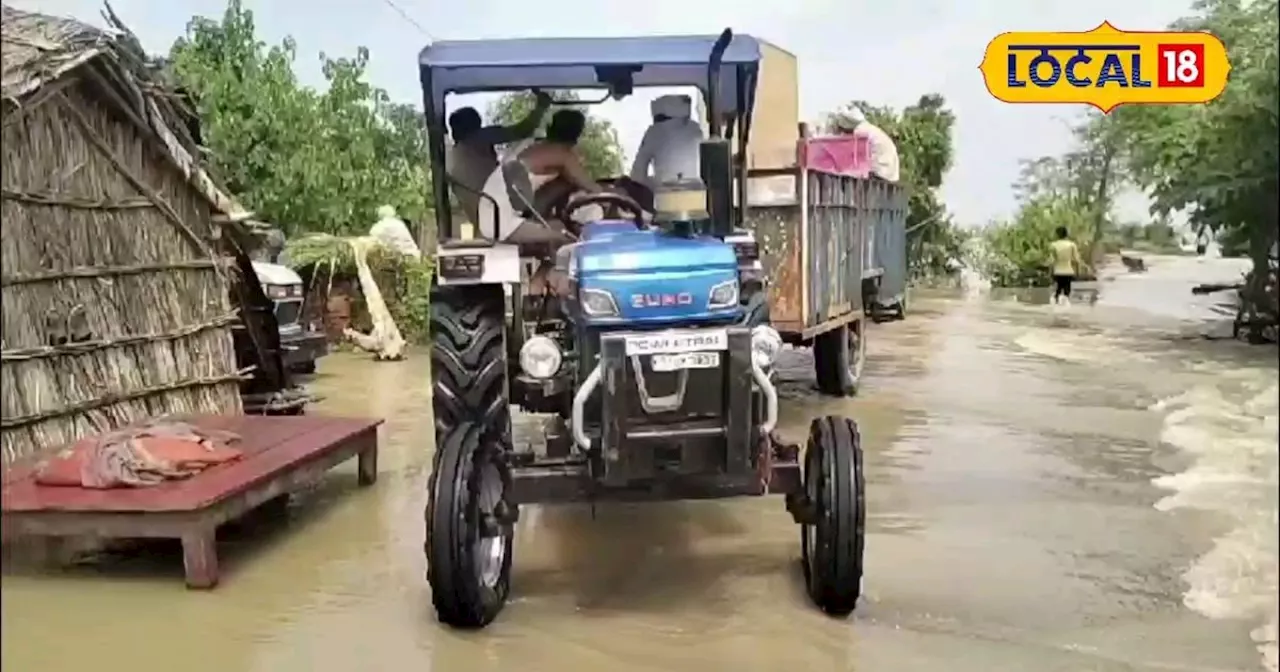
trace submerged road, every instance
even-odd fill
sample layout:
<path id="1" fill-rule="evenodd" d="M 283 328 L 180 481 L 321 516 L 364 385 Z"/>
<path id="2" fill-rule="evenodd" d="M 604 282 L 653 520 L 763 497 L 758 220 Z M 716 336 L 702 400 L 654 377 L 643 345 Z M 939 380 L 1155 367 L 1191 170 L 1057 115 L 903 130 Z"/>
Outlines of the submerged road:
<path id="1" fill-rule="evenodd" d="M 294 502 L 285 520 L 259 520 L 227 531 L 224 585 L 207 595 L 182 589 L 179 551 L 168 546 L 49 573 L 11 565 L 4 577 L 2 666 L 8 671 L 353 672 L 643 671 L 1074 672 L 1275 670 L 1277 552 L 1277 373 L 1274 349 L 1199 340 L 1182 292 L 1195 275 L 1226 270 L 1154 259 L 1151 274 L 1102 282 L 1097 304 L 1053 310 L 1025 296 L 919 297 L 908 321 L 875 326 L 863 393 L 855 400 L 822 399 L 809 390 L 808 353 L 786 354 L 782 433 L 800 439 L 814 414 L 847 413 L 861 422 L 867 458 L 870 516 L 864 601 L 853 619 L 836 621 L 816 613 L 803 596 L 798 565 L 799 533 L 777 499 L 598 507 L 525 508 L 517 534 L 513 601 L 495 624 L 482 633 L 455 633 L 436 624 L 424 575 L 422 510 L 432 448 L 425 355 L 386 365 L 343 354 L 324 359 L 314 387 L 327 398 L 317 411 L 385 416 L 380 483 L 370 490 L 355 490 L 354 465 Z"/>

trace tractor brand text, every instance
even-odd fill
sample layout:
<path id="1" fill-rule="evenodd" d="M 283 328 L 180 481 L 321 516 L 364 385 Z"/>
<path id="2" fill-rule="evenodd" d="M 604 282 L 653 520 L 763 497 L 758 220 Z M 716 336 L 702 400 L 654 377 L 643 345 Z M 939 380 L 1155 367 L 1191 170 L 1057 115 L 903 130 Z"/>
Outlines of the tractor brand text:
<path id="1" fill-rule="evenodd" d="M 635 294 L 631 296 L 631 305 L 635 308 L 669 307 L 674 306 L 688 306 L 693 304 L 693 297 L 691 293 L 685 292 L 680 293 L 660 294 Z"/>

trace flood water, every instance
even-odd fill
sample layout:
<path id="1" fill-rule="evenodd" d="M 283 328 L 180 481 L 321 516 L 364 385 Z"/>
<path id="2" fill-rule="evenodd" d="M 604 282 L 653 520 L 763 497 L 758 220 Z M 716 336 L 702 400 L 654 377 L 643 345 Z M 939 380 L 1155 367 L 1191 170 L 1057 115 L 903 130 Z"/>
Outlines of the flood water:
<path id="1" fill-rule="evenodd" d="M 426 356 L 385 364 L 343 354 L 324 359 L 313 387 L 327 398 L 314 412 L 385 416 L 379 484 L 356 490 L 353 464 L 335 472 L 315 490 L 295 499 L 285 517 L 250 522 L 225 534 L 222 586 L 207 594 L 183 589 L 179 549 L 167 546 L 61 570 L 9 568 L 3 581 L 3 667 L 8 671 L 332 672 L 614 670 L 621 672 L 834 670 L 863 672 L 968 671 L 1074 672 L 1275 670 L 1277 570 L 1277 383 L 1276 349 L 1205 341 L 1187 290 L 1200 277 L 1234 276 L 1228 261 L 1152 260 L 1150 273 L 1102 280 L 1096 297 L 1061 310 L 1035 304 L 1035 296 L 917 296 L 908 321 L 874 326 L 863 392 L 854 400 L 820 399 L 810 390 L 807 353 L 786 354 L 783 433 L 799 440 L 813 414 L 846 413 L 860 421 L 867 455 L 869 516 L 864 599 L 854 618 L 836 621 L 816 613 L 804 597 L 798 564 L 799 534 L 777 498 L 628 506 L 523 508 L 517 534 L 513 603 L 482 633 L 456 633 L 435 623 L 422 555 L 424 493 L 432 452 Z"/>

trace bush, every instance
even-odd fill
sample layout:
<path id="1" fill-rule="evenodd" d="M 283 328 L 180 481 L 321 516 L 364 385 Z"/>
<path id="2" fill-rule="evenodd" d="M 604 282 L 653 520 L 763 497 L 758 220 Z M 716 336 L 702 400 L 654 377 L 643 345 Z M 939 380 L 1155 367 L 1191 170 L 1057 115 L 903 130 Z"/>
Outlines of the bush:
<path id="1" fill-rule="evenodd" d="M 368 264 L 389 311 L 406 342 L 417 344 L 427 343 L 430 295 L 434 274 L 434 265 L 431 259 L 416 260 L 384 247 L 377 246 L 368 254 Z M 315 235 L 296 239 L 288 242 L 285 249 L 284 262 L 299 272 L 307 286 L 309 296 L 316 287 L 331 286 L 336 280 L 358 282 L 358 272 L 348 238 L 326 235 Z M 321 300 L 327 300 L 326 292 L 322 292 Z"/>
<path id="2" fill-rule="evenodd" d="M 964 259 L 968 242 L 973 236 L 973 232 L 963 228 L 954 222 L 949 216 L 941 220 L 926 224 L 921 231 L 908 235 L 908 257 L 910 274 L 913 281 L 919 284 L 930 284 L 936 281 L 954 278 L 960 269 L 955 262 Z"/>
<path id="3" fill-rule="evenodd" d="M 1081 256 L 1088 263 L 1093 257 L 1092 245 L 1094 226 L 1088 214 L 1077 205 L 1066 199 L 1049 197 L 1030 201 L 1021 208 L 1013 220 L 991 226 L 984 233 L 977 265 L 996 287 L 1022 287 L 1047 286 L 1051 284 L 1050 243 L 1056 239 L 1055 231 L 1060 226 L 1067 227 L 1070 237 L 1079 245 Z"/>

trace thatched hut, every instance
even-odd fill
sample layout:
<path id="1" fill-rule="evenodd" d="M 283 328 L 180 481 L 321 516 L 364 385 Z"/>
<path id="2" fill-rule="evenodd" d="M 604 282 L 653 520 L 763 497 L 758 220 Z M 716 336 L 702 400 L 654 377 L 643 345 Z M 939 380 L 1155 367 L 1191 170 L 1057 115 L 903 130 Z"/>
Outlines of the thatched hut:
<path id="1" fill-rule="evenodd" d="M 136 39 L 108 17 L 119 30 L 106 31 L 72 20 L 25 12 L 4 6 L 2 23 L 3 95 L 0 225 L 0 284 L 3 304 L 0 355 L 0 428 L 4 465 L 75 439 L 147 417 L 171 413 L 235 413 L 241 408 L 231 326 L 237 317 L 228 296 L 231 273 L 218 250 L 214 215 L 239 217 L 245 214 L 214 186 L 198 165 L 199 150 L 190 136 L 190 113 L 158 84 Z"/>

